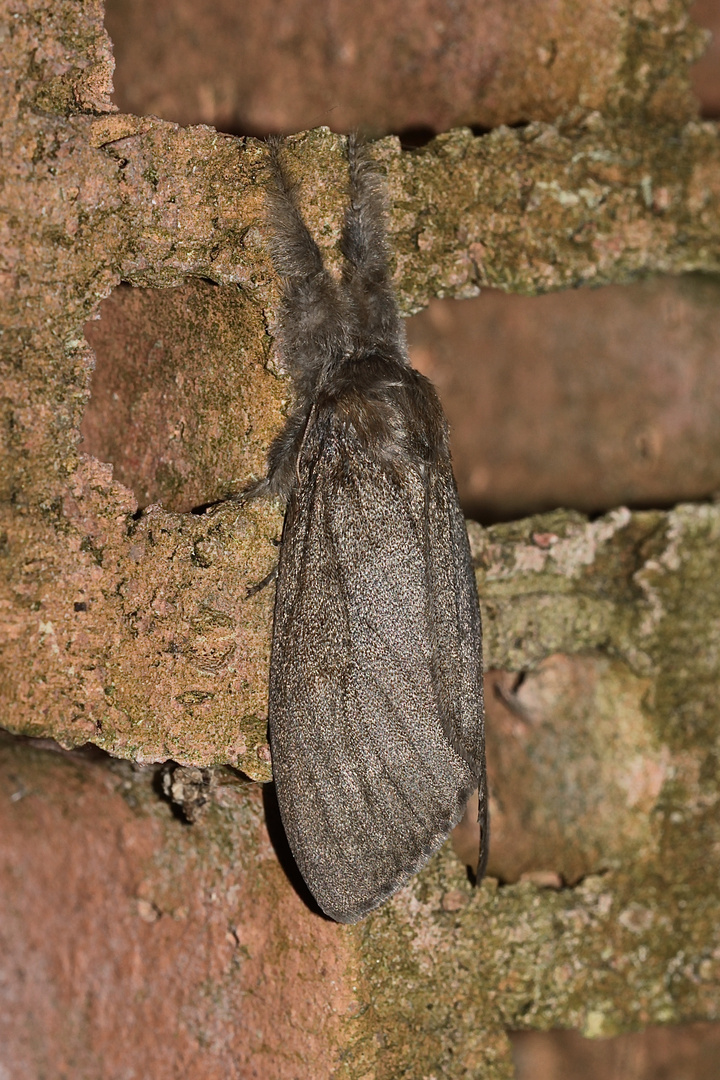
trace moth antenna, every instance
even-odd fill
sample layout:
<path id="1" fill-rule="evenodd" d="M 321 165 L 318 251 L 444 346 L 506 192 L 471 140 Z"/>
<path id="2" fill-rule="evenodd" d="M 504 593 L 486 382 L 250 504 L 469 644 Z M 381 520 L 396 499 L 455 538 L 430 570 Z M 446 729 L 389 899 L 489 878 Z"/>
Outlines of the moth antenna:
<path id="1" fill-rule="evenodd" d="M 368 154 L 367 145 L 355 134 L 348 135 L 349 197 L 340 247 L 344 256 L 343 281 L 354 316 L 353 347 L 387 354 L 388 349 L 399 358 L 406 358 L 405 336 L 389 275 L 389 253 L 386 235 L 386 210 L 381 178 L 376 164 Z"/>
<path id="2" fill-rule="evenodd" d="M 349 198 L 341 244 L 341 249 L 347 261 L 345 272 L 346 280 L 358 279 L 376 284 L 387 279 L 388 250 L 385 229 L 386 208 L 377 166 L 368 154 L 367 145 L 354 133 L 348 136 L 347 148 L 349 171 Z"/>
<path id="3" fill-rule="evenodd" d="M 285 279 L 309 279 L 325 271 L 321 253 L 305 224 L 297 202 L 298 185 L 291 180 L 283 161 L 284 140 L 276 135 L 267 139 L 272 185 L 267 196 L 272 228 L 270 247 L 275 267 Z"/>
<path id="4" fill-rule="evenodd" d="M 346 306 L 335 282 L 325 267 L 320 250 L 304 222 L 297 200 L 297 185 L 290 178 L 283 160 L 285 141 L 278 137 L 271 137 L 268 142 L 271 181 L 267 195 L 270 247 L 273 263 L 281 278 L 283 296 L 278 323 L 280 349 L 295 383 L 299 398 L 312 395 L 319 374 L 333 358 L 341 358 L 347 348 L 347 317 Z"/>

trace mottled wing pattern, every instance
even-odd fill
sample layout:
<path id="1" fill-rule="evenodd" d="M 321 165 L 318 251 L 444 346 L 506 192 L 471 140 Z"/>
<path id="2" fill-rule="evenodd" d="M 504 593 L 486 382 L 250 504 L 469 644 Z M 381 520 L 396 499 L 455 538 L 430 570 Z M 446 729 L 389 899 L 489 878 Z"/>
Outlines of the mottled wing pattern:
<path id="1" fill-rule="evenodd" d="M 354 922 L 391 895 L 439 847 L 462 814 L 469 794 L 479 785 L 485 802 L 480 624 L 464 523 L 459 509 L 449 459 L 415 465 L 397 477 L 355 444 L 331 407 L 316 406 L 310 421 L 298 464 L 299 481 L 287 509 L 278 577 L 270 685 L 269 723 L 274 773 L 283 821 L 298 867 L 323 910 L 337 921 Z"/>

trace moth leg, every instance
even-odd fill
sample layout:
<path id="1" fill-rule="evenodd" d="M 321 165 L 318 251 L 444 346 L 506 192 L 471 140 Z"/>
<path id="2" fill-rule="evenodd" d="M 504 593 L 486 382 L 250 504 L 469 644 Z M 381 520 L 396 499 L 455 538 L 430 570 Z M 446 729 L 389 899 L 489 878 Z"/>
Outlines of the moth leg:
<path id="1" fill-rule="evenodd" d="M 278 568 L 278 564 L 276 563 L 272 570 L 254 585 L 247 587 L 245 595 L 246 599 L 251 597 L 257 594 L 269 584 L 277 578 Z"/>
<path id="2" fill-rule="evenodd" d="M 283 429 L 274 439 L 268 455 L 267 493 L 288 498 L 297 481 L 297 462 L 306 433 L 313 406 L 302 400 L 291 413 Z"/>
<path id="3" fill-rule="evenodd" d="M 404 354 L 405 336 L 389 275 L 385 222 L 386 218 L 385 203 L 376 164 L 369 157 L 365 145 L 352 133 L 348 138 L 349 186 L 350 201 L 346 212 L 340 247 L 344 256 L 343 283 L 350 299 L 355 321 L 353 346 L 375 351 L 379 348 L 395 347 Z"/>
<path id="4" fill-rule="evenodd" d="M 248 484 L 245 488 L 229 497 L 229 501 L 234 502 L 240 506 L 244 506 L 257 498 L 261 498 L 268 494 L 268 478 L 264 477 L 259 480 Z"/>

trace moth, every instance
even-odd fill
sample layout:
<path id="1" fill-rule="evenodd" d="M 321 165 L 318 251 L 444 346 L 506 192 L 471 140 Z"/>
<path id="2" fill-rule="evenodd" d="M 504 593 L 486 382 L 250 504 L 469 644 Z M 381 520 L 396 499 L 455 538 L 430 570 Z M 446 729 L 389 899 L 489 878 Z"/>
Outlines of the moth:
<path id="1" fill-rule="evenodd" d="M 321 909 L 336 922 L 354 923 L 395 893 L 435 852 L 461 817 L 470 794 L 479 787 L 481 846 L 478 879 L 484 871 L 488 839 L 480 617 L 467 535 L 451 467 L 447 423 L 432 385 L 410 366 L 404 331 L 389 277 L 383 194 L 379 176 L 364 143 L 348 138 L 348 200 L 340 244 L 343 264 L 340 276 L 331 275 L 303 219 L 281 139 L 269 141 L 271 188 L 268 194 L 271 255 L 283 287 L 276 337 L 294 388 L 294 407 L 269 452 L 267 476 L 251 492 L 283 497 L 286 509 L 277 575 L 269 691 L 269 739 L 280 815 L 296 863 Z"/>

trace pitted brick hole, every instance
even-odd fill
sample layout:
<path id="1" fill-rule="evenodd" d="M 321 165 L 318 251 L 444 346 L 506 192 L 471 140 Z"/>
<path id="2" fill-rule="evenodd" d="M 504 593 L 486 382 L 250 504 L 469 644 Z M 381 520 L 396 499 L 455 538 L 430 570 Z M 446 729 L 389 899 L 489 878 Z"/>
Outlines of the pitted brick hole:
<path id="1" fill-rule="evenodd" d="M 284 387 L 264 367 L 267 340 L 260 310 L 233 287 L 222 287 L 196 280 L 174 289 L 134 289 L 123 284 L 100 306 L 100 318 L 87 324 L 85 334 L 97 357 L 91 384 L 91 396 L 81 426 L 81 451 L 113 465 L 115 479 L 132 489 L 141 507 L 160 502 L 167 508 L 181 513 L 237 492 L 249 478 L 262 472 L 267 445 L 281 422 L 280 403 Z"/>

